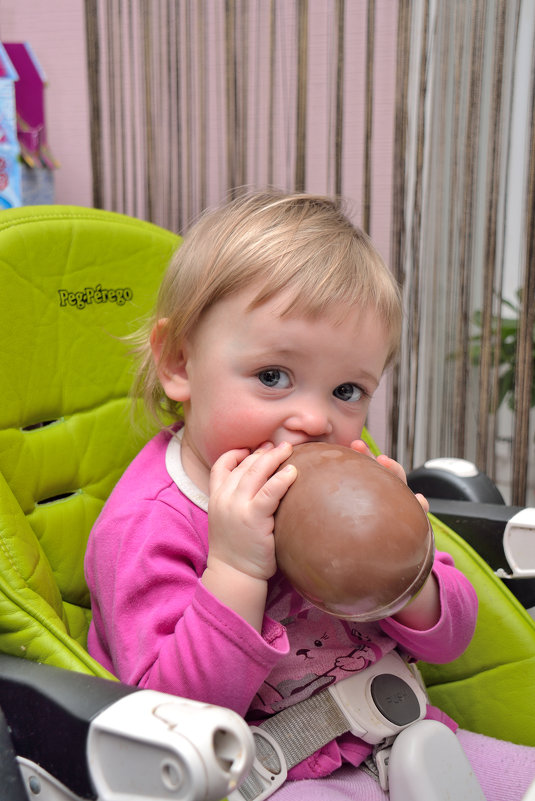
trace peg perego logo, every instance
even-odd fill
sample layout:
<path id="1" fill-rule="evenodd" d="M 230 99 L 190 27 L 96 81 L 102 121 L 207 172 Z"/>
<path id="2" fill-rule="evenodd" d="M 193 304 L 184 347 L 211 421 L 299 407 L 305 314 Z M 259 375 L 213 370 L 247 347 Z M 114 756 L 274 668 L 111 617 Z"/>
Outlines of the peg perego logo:
<path id="1" fill-rule="evenodd" d="M 126 302 L 133 300 L 133 292 L 130 287 L 118 288 L 113 289 L 109 288 L 103 288 L 101 284 L 98 284 L 94 287 L 87 287 L 80 291 L 73 292 L 63 289 L 58 289 L 60 307 L 65 307 L 70 306 L 82 309 L 89 305 L 107 303 L 115 303 L 119 306 L 123 306 Z"/>

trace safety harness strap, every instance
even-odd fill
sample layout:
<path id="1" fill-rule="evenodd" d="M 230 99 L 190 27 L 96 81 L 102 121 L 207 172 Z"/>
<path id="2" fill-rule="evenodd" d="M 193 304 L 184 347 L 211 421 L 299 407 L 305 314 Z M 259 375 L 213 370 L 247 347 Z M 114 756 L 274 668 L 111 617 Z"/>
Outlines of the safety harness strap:
<path id="1" fill-rule="evenodd" d="M 302 761 L 325 745 L 348 731 L 377 747 L 373 751 L 381 785 L 386 789 L 389 748 L 396 734 L 425 715 L 427 696 L 417 670 L 413 665 L 409 665 L 394 651 L 386 655 L 377 663 L 278 713 L 252 729 L 256 750 L 256 758 L 252 771 L 241 787 L 229 796 L 229 801 L 262 801 L 284 783 L 289 769 Z"/>
<path id="2" fill-rule="evenodd" d="M 292 706 L 282 711 L 262 724 L 262 730 L 270 734 L 277 740 L 284 754 L 289 769 L 337 737 L 349 731 L 350 725 L 347 719 L 328 691 L 324 690 L 318 694 L 310 697 L 300 704 Z"/>
<path id="3" fill-rule="evenodd" d="M 252 728 L 256 751 L 256 758 L 254 768 L 237 791 L 230 796 L 230 801 L 241 799 L 245 801 L 261 801 L 269 796 L 285 781 L 288 770 L 305 759 L 332 740 L 350 730 L 350 723 L 328 690 L 324 690 L 317 694 L 280 712 L 258 726 Z"/>

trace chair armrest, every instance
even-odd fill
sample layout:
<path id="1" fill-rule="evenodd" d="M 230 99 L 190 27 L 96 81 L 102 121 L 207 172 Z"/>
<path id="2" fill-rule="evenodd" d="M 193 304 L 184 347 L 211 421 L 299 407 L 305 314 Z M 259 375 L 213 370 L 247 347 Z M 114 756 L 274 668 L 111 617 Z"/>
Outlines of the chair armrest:
<path id="1" fill-rule="evenodd" d="M 11 735 L 10 739 L 26 783 L 41 784 L 51 788 L 57 783 L 82 798 L 97 798 L 101 801 L 128 796 L 128 788 L 135 787 L 136 797 L 154 799 L 175 797 L 218 801 L 237 786 L 249 770 L 254 757 L 254 744 L 249 728 L 243 719 L 229 710 L 149 690 L 140 690 L 117 682 L 77 673 L 0 654 L 0 708 L 3 712 Z"/>

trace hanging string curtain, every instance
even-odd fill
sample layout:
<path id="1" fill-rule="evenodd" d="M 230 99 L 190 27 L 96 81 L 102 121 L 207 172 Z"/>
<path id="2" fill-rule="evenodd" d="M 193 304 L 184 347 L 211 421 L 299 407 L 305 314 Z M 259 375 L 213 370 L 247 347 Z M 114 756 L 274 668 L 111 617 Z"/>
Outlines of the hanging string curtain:
<path id="1" fill-rule="evenodd" d="M 183 230 L 206 207 L 247 187 L 276 186 L 283 189 L 316 191 L 348 197 L 353 203 L 355 218 L 369 231 L 375 224 L 372 208 L 374 99 L 393 88 L 394 55 L 385 60 L 384 53 L 394 54 L 396 16 L 394 2 L 377 11 L 374 0 L 137 0 L 85 0 L 91 106 L 95 205 L 150 219 L 175 230 Z M 393 112 L 384 105 L 389 122 L 385 131 L 392 139 Z M 391 158 L 377 161 L 387 176 L 391 174 Z M 377 85 L 378 57 L 384 65 Z M 382 54 L 375 46 L 377 26 Z M 388 244 L 387 226 L 375 220 L 385 230 L 384 239 Z M 384 147 L 385 135 L 379 134 L 379 147 Z"/>
<path id="2" fill-rule="evenodd" d="M 350 217 L 372 235 L 385 259 L 389 261 L 394 122 L 397 0 L 85 0 L 90 91 L 92 102 L 92 151 L 95 205 L 150 220 L 183 233 L 202 210 L 246 189 L 272 186 L 288 191 L 301 190 L 344 197 Z M 388 449 L 386 377 L 370 411 L 369 424 L 382 446 Z"/>
<path id="3" fill-rule="evenodd" d="M 533 359 L 535 189 L 533 103 L 534 4 L 529 0 L 226 0 L 85 0 L 90 84 L 95 205 L 147 219 L 181 233 L 203 209 L 247 188 L 273 186 L 348 197 L 354 221 L 370 232 L 403 286 L 406 315 L 401 362 L 392 377 L 390 434 L 382 443 L 407 469 L 437 455 L 464 456 L 492 475 L 512 503 L 534 502 Z M 376 400 L 372 410 L 381 424 L 385 410 Z M 505 381 L 511 389 L 502 401 Z"/>
<path id="4" fill-rule="evenodd" d="M 498 482 L 512 503 L 522 504 L 533 497 L 534 438 L 533 431 L 533 342 L 535 265 L 533 259 L 534 180 L 533 71 L 535 20 L 533 4 L 520 0 L 479 0 L 446 4 L 429 0 L 400 0 L 398 34 L 398 99 L 396 131 L 392 265 L 404 286 L 407 315 L 402 362 L 396 375 L 394 406 L 401 411 L 394 431 L 398 458 L 408 466 L 440 454 L 469 458 Z M 503 338 L 519 298 L 515 348 L 503 347 Z M 502 400 L 503 377 L 510 370 L 515 388 Z"/>

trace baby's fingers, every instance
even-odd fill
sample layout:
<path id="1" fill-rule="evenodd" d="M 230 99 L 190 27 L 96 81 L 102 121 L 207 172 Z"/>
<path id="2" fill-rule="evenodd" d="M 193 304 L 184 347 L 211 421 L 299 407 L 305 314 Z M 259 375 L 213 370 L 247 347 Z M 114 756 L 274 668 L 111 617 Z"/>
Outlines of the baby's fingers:
<path id="1" fill-rule="evenodd" d="M 241 463 L 235 474 L 238 479 L 236 489 L 241 495 L 253 499 L 283 462 L 291 455 L 292 447 L 289 443 L 284 442 L 275 447 L 270 442 L 262 445 Z"/>
<path id="2" fill-rule="evenodd" d="M 279 503 L 291 485 L 295 481 L 298 472 L 296 467 L 291 464 L 286 465 L 267 480 L 256 495 L 256 502 L 260 510 L 267 514 L 273 514 L 276 510 Z"/>
<path id="3" fill-rule="evenodd" d="M 378 463 L 390 470 L 402 480 L 406 485 L 407 483 L 406 472 L 400 464 L 391 458 L 385 455 L 379 455 L 377 458 Z M 429 509 L 429 504 L 424 495 L 417 493 L 415 496 L 425 512 L 428 513 Z"/>
<path id="4" fill-rule="evenodd" d="M 292 448 L 288 443 L 282 443 L 275 448 L 272 443 L 267 442 L 252 452 L 242 450 L 230 451 L 219 458 L 212 468 L 210 480 L 210 495 L 215 489 L 225 487 L 226 491 L 237 493 L 237 497 L 244 499 L 252 499 L 275 472 L 281 463 L 290 456 Z"/>
<path id="5" fill-rule="evenodd" d="M 425 497 L 425 496 L 420 493 L 416 493 L 415 496 L 419 502 L 426 514 L 429 512 L 429 503 Z"/>
<path id="6" fill-rule="evenodd" d="M 387 469 L 391 471 L 396 475 L 405 483 L 407 483 L 406 473 L 404 469 L 398 462 L 384 454 L 380 454 L 375 458 L 366 443 L 362 440 L 356 440 L 351 443 L 351 448 L 358 452 L 376 459 L 377 462 Z M 418 492 L 415 496 L 426 513 L 429 513 L 429 504 L 426 498 Z"/>
<path id="7" fill-rule="evenodd" d="M 384 454 L 377 455 L 377 462 L 387 469 L 388 469 L 392 472 L 405 483 L 407 483 L 405 470 L 398 462 Z"/>
<path id="8" fill-rule="evenodd" d="M 220 456 L 211 468 L 210 477 L 210 492 L 222 484 L 228 477 L 243 461 L 251 452 L 247 449 L 236 449 L 224 453 Z"/>
<path id="9" fill-rule="evenodd" d="M 368 445 L 361 439 L 352 441 L 350 446 L 353 450 L 374 459 L 384 467 L 397 475 L 402 480 L 406 483 L 406 475 L 402 466 L 393 459 L 383 454 L 376 456 L 373 455 Z"/>
<path id="10" fill-rule="evenodd" d="M 351 442 L 350 447 L 357 452 L 374 458 L 368 445 L 361 439 L 358 439 Z"/>

